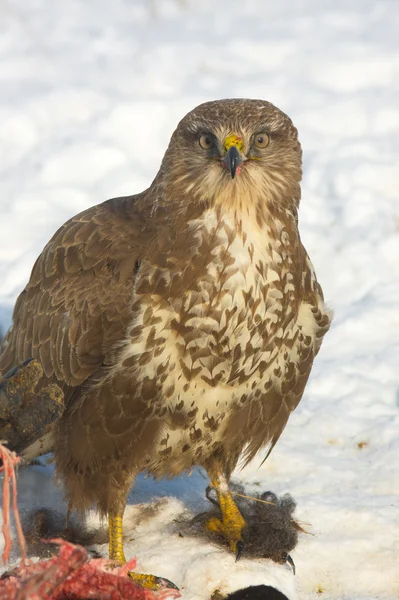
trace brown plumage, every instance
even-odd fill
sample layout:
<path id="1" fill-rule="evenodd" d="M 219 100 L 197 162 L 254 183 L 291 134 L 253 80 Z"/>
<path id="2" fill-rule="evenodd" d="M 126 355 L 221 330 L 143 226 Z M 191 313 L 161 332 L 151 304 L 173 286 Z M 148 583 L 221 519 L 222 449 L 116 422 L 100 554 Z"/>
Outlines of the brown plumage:
<path id="1" fill-rule="evenodd" d="M 54 450 L 58 474 L 63 478 L 69 505 L 83 510 L 94 504 L 102 513 L 120 513 L 136 474 L 145 471 L 159 477 L 175 475 L 198 464 L 206 469 L 214 482 L 220 474 L 229 478 L 241 455 L 248 462 L 261 448 L 272 449 L 302 395 L 314 360 L 330 322 L 319 284 L 298 232 L 297 208 L 300 198 L 301 150 L 292 121 L 272 104 L 259 100 L 225 100 L 202 104 L 186 116 L 176 128 L 156 178 L 149 189 L 135 196 L 113 199 L 89 209 L 71 219 L 56 232 L 35 263 L 29 283 L 16 302 L 12 326 L 4 340 L 0 360 L 1 373 L 32 356 L 40 360 L 44 370 L 43 386 L 56 382 L 64 391 L 67 408 L 55 431 L 48 435 L 43 448 Z M 28 457 L 37 452 L 37 444 L 26 451 Z"/>

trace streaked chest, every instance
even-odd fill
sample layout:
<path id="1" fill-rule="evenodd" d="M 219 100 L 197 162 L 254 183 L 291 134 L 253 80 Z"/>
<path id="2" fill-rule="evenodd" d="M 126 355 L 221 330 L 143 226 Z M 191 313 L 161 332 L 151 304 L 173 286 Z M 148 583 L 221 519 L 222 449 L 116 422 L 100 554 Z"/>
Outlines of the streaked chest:
<path id="1" fill-rule="evenodd" d="M 178 236 L 166 255 L 142 265 L 135 289 L 135 316 L 128 343 L 124 350 L 124 356 L 136 356 L 143 376 L 154 377 L 164 367 L 168 375 L 165 381 L 166 391 L 175 394 L 177 384 L 185 392 L 194 385 L 206 388 L 220 386 L 237 387 L 255 377 L 260 367 L 264 371 L 276 356 L 276 347 L 272 340 L 281 336 L 294 318 L 295 307 L 292 300 L 295 296 L 295 288 L 292 244 L 285 223 L 273 221 L 273 227 L 260 228 L 248 218 L 237 219 L 230 215 L 221 215 L 209 209 L 201 218 L 189 223 L 189 228 Z"/>

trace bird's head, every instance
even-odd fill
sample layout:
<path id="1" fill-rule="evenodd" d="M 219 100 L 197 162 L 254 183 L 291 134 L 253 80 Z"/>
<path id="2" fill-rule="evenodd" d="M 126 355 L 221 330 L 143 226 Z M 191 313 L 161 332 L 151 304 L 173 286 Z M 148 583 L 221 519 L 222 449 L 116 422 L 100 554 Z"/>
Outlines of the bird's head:
<path id="1" fill-rule="evenodd" d="M 260 205 L 279 204 L 284 208 L 296 207 L 300 198 L 301 162 L 301 149 L 296 130 L 288 116 L 270 103 L 262 100 L 231 99 L 204 103 L 186 115 L 177 126 L 165 155 L 161 170 L 171 199 L 177 196 L 185 198 L 185 202 L 204 202 L 208 205 L 219 205 L 227 209 L 233 205 L 241 210 L 252 206 L 258 213 Z"/>

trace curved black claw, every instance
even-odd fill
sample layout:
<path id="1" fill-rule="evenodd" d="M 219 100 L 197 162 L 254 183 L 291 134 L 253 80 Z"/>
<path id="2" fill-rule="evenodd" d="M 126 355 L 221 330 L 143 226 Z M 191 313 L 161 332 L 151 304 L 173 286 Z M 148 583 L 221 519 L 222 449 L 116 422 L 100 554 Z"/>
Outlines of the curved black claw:
<path id="1" fill-rule="evenodd" d="M 210 485 L 208 485 L 206 489 L 206 491 L 205 495 L 208 501 L 209 501 L 213 504 L 219 508 L 220 508 L 219 501 L 211 496 L 212 491 L 214 491 L 214 487 Z"/>
<path id="2" fill-rule="evenodd" d="M 179 590 L 179 589 L 174 583 L 169 580 L 162 577 L 157 577 L 156 580 L 160 588 L 165 589 L 174 589 Z"/>
<path id="3" fill-rule="evenodd" d="M 294 576 L 296 573 L 296 569 L 295 564 L 291 556 L 284 552 L 283 554 L 283 558 L 292 568 Z"/>
<path id="4" fill-rule="evenodd" d="M 236 544 L 236 562 L 241 558 L 244 548 L 244 543 L 242 540 L 238 540 Z"/>

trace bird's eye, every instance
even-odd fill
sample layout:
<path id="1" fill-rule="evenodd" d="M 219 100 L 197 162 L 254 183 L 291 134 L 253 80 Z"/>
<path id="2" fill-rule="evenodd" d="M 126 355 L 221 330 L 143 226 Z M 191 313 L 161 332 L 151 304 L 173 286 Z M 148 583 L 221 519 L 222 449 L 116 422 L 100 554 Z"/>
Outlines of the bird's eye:
<path id="1" fill-rule="evenodd" d="M 213 145 L 213 139 L 211 135 L 207 134 L 202 134 L 199 139 L 199 143 L 202 148 L 205 149 L 210 149 Z"/>
<path id="2" fill-rule="evenodd" d="M 268 134 L 266 133 L 260 133 L 262 134 L 258 134 L 255 136 L 254 145 L 258 148 L 264 148 L 268 146 L 270 142 L 270 138 Z"/>

